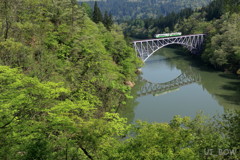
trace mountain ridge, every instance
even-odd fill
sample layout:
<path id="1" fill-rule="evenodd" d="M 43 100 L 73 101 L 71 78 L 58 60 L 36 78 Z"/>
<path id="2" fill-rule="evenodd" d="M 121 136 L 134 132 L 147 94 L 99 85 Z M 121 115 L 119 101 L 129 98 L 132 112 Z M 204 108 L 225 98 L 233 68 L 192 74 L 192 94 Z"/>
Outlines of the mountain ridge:
<path id="1" fill-rule="evenodd" d="M 107 11 L 111 13 L 116 21 L 120 21 L 127 20 L 136 19 L 155 18 L 161 15 L 165 16 L 170 13 L 173 12 L 178 12 L 182 9 L 187 8 L 193 8 L 191 9 L 199 8 L 208 4 L 212 1 L 210 0 L 143 0 L 121 0 L 123 1 L 115 0 L 105 0 L 103 1 L 99 0 L 101 1 L 96 1 L 98 5 L 102 12 Z M 95 1 L 88 0 L 80 0 L 79 3 L 84 2 L 86 2 L 92 6 L 94 5 Z"/>

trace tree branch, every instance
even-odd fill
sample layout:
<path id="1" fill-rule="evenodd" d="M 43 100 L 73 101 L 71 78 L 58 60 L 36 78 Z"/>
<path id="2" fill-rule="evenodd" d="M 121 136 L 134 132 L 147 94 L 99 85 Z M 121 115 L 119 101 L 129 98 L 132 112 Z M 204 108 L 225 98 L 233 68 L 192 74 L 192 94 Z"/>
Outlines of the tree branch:
<path id="1" fill-rule="evenodd" d="M 80 146 L 80 147 L 84 153 L 89 159 L 93 160 L 92 156 L 87 152 L 87 150 Z"/>
<path id="2" fill-rule="evenodd" d="M 9 125 L 15 118 L 14 116 L 11 121 L 10 121 L 4 125 L 0 127 L 0 129 L 2 129 Z"/>

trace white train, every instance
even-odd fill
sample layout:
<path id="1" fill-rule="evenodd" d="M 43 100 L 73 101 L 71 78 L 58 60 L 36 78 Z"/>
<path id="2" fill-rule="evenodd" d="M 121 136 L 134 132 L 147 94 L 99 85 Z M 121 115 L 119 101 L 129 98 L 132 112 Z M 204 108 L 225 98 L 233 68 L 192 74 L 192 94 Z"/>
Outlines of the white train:
<path id="1" fill-rule="evenodd" d="M 169 33 L 159 34 L 155 34 L 154 37 L 157 38 L 169 37 L 176 36 L 180 36 L 183 34 L 180 32 L 176 32 L 174 33 Z"/>

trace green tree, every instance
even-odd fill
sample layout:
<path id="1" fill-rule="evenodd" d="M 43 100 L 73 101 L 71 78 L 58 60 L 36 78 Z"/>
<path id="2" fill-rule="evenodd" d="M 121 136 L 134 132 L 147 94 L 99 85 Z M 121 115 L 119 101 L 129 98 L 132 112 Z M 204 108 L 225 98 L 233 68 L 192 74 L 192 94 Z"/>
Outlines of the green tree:
<path id="1" fill-rule="evenodd" d="M 16 69 L 11 69 L 5 66 L 0 66 L 0 101 L 0 136 L 1 140 L 0 145 L 0 159 L 62 159 L 68 157 L 78 159 L 77 157 L 83 157 L 80 159 L 86 159 L 92 157 L 95 159 L 98 157 L 106 157 L 105 152 L 121 141 L 116 137 L 123 136 L 127 133 L 128 128 L 126 124 L 126 119 L 120 118 L 118 114 L 110 113 L 106 113 L 100 118 L 95 118 L 94 113 L 96 110 L 95 106 L 88 101 L 88 97 L 82 93 L 81 99 L 69 99 L 66 97 L 70 97 L 70 90 L 63 88 L 61 84 L 50 82 L 41 83 L 37 78 L 28 77 L 22 74 Z"/>
<path id="2" fill-rule="evenodd" d="M 224 13 L 226 8 L 225 7 L 225 0 L 216 0 L 212 1 L 209 5 L 202 9 L 208 14 L 206 14 L 206 18 L 207 20 L 211 20 L 215 18 L 215 19 L 219 19 Z"/>
<path id="3" fill-rule="evenodd" d="M 105 11 L 103 21 L 104 26 L 109 30 L 111 30 L 111 28 L 113 24 L 113 22 L 112 15 L 107 13 L 107 11 Z"/>
<path id="4" fill-rule="evenodd" d="M 100 8 L 99 9 L 98 5 L 96 1 L 94 5 L 93 17 L 93 21 L 96 23 L 103 22 L 103 18 Z"/>
<path id="5" fill-rule="evenodd" d="M 215 22 L 216 27 L 219 33 L 212 36 L 210 40 L 210 43 L 207 44 L 204 54 L 202 56 L 205 61 L 208 61 L 216 67 L 224 69 L 228 69 L 235 72 L 239 69 L 239 60 L 240 62 L 239 55 L 239 35 L 240 33 L 238 29 L 239 25 L 239 21 L 237 21 L 239 15 L 235 13 L 230 16 L 230 17 L 227 15 L 223 17 L 222 18 L 220 22 Z"/>
<path id="6" fill-rule="evenodd" d="M 81 5 L 84 9 L 88 16 L 89 17 L 92 19 L 93 13 L 92 9 L 88 3 L 84 2 L 82 2 Z"/>
<path id="7" fill-rule="evenodd" d="M 238 12 L 239 14 L 240 6 L 240 1 L 238 0 L 225 0 L 227 8 L 230 12 Z"/>
<path id="8" fill-rule="evenodd" d="M 35 142 L 35 139 L 41 138 L 45 139 L 44 132 L 44 126 L 46 125 L 47 119 L 46 110 L 50 108 L 60 100 L 56 100 L 64 95 L 70 94 L 68 90 L 61 87 L 60 88 L 60 84 L 51 83 L 51 82 L 45 84 L 41 83 L 35 78 L 27 77 L 19 73 L 17 69 L 10 69 L 9 67 L 1 66 L 0 69 L 1 94 L 0 95 L 1 102 L 0 103 L 0 126 L 1 146 L 0 157 L 4 159 L 15 159 L 24 155 L 24 153 L 30 151 L 24 149 L 29 147 L 28 145 L 30 141 Z M 41 155 L 36 154 L 38 158 L 46 156 L 47 152 Z M 41 151 L 44 148 L 38 149 L 41 153 Z M 46 147 L 44 142 L 42 147 Z M 6 155 L 6 151 L 9 150 L 9 151 Z M 21 151 L 21 154 L 16 154 Z M 32 150 L 32 147 L 28 148 Z"/>

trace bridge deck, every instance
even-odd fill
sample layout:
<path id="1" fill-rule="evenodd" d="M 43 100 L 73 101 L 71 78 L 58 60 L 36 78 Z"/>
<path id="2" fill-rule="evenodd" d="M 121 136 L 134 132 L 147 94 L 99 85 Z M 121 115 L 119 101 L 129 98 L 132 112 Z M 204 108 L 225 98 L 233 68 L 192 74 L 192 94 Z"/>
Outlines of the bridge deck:
<path id="1" fill-rule="evenodd" d="M 175 36 L 167 37 L 154 39 L 150 39 L 138 40 L 132 42 L 134 47 L 137 54 L 144 62 L 153 54 L 158 50 L 168 45 L 175 44 L 179 44 L 183 46 L 188 49 L 191 53 L 196 54 L 200 53 L 204 39 L 204 38 L 206 34 L 192 34 L 188 35 Z"/>
<path id="2" fill-rule="evenodd" d="M 207 35 L 205 34 L 189 34 L 191 35 L 186 35 L 176 36 L 166 37 L 158 38 L 148 39 L 144 39 L 140 40 L 132 41 L 132 43 L 136 42 L 140 42 L 151 41 L 163 39 L 179 38 L 186 37 L 196 36 L 203 35 Z"/>

